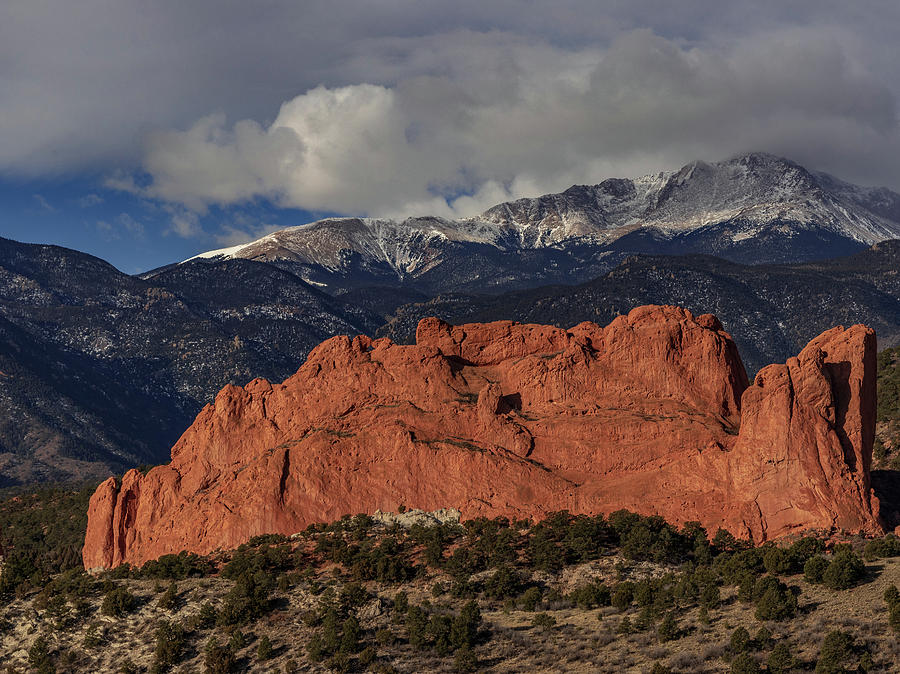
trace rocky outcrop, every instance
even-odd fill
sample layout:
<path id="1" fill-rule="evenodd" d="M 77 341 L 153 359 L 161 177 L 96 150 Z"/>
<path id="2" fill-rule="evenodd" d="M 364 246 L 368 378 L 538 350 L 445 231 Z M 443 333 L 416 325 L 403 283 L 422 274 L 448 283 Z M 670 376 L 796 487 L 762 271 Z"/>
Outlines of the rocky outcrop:
<path id="1" fill-rule="evenodd" d="M 875 406 L 875 337 L 863 326 L 830 329 L 784 365 L 768 366 L 750 386 L 734 343 L 715 317 L 668 306 L 639 307 L 605 327 L 586 322 L 568 330 L 507 322 L 453 326 L 432 318 L 420 322 L 415 346 L 400 346 L 386 339 L 335 337 L 317 347 L 296 374 L 280 385 L 257 379 L 244 387 L 226 386 L 173 447 L 171 464 L 103 483 L 91 499 L 83 563 L 90 569 L 140 563 L 166 553 L 227 549 L 263 532 L 293 533 L 313 522 L 333 520 L 349 513 L 399 510 L 400 505 L 430 511 L 446 507 L 459 508 L 463 518 L 498 515 L 539 518 L 558 509 L 597 514 L 621 508 L 659 514 L 674 522 L 699 521 L 711 530 L 722 527 L 758 542 L 811 528 L 880 531 L 877 501 L 868 486 Z"/>

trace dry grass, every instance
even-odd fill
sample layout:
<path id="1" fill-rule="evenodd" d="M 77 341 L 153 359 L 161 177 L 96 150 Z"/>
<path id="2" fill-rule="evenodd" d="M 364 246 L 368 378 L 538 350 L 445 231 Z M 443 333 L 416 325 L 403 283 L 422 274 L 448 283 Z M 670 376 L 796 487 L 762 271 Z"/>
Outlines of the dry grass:
<path id="1" fill-rule="evenodd" d="M 619 622 L 626 616 L 634 623 L 639 613 L 633 608 L 622 614 L 611 608 L 581 610 L 560 602 L 545 609 L 557 622 L 551 629 L 532 626 L 533 613 L 482 602 L 482 616 L 491 638 L 476 650 L 484 672 L 646 672 L 658 661 L 678 672 L 728 672 L 730 667 L 729 638 L 736 627 L 745 626 L 753 636 L 762 625 L 753 616 L 753 607 L 736 600 L 733 588 L 722 591 L 723 606 L 710 612 L 710 625 L 700 624 L 697 608 L 683 611 L 677 619 L 684 635 L 674 641 L 659 644 L 655 629 L 625 635 L 616 633 Z M 153 581 L 124 581 L 144 601 L 135 613 L 120 619 L 100 615 L 98 597 L 93 600 L 95 612 L 88 621 L 68 630 L 55 630 L 47 617 L 33 606 L 33 599 L 17 599 L 2 608 L 2 617 L 9 624 L 0 637 L 0 661 L 25 671 L 28 648 L 39 634 L 47 635 L 53 648 L 75 652 L 74 671 L 115 672 L 128 659 L 145 672 L 152 662 L 155 626 L 161 618 L 188 623 L 206 600 L 218 606 L 232 582 L 214 577 L 179 582 L 182 600 L 171 613 L 157 607 Z M 850 631 L 872 654 L 878 671 L 900 671 L 900 648 L 895 633 L 889 628 L 882 595 L 889 583 L 900 585 L 900 559 L 879 561 L 873 579 L 851 590 L 837 592 L 806 584 L 797 576 L 786 580 L 801 587 L 799 615 L 788 623 L 766 623 L 776 641 L 787 639 L 795 656 L 812 667 L 825 634 L 834 628 Z M 318 598 L 303 584 L 277 596 L 280 607 L 245 630 L 250 642 L 238 651 L 240 672 L 283 672 L 289 660 L 295 661 L 299 671 L 324 671 L 324 667 L 307 662 L 304 646 L 314 632 L 302 619 L 304 612 L 317 605 Z M 389 628 L 399 639 L 393 646 L 379 646 L 375 665 L 401 672 L 448 672 L 453 670 L 453 658 L 440 658 L 406 644 L 404 626 L 391 623 L 389 605 L 399 587 L 369 583 L 368 590 L 384 599 L 361 624 L 370 642 L 378 629 Z M 199 630 L 191 635 L 189 653 L 176 672 L 197 672 L 203 669 L 203 648 L 211 635 L 226 643 L 229 635 L 221 628 Z M 447 595 L 434 599 L 429 590 L 440 577 L 433 575 L 404 585 L 412 604 L 428 601 L 458 609 L 462 602 Z M 257 640 L 266 634 L 276 647 L 276 657 L 262 664 L 256 660 Z M 98 625 L 106 644 L 94 650 L 82 647 L 89 623 Z M 322 570 L 315 581 L 340 585 L 330 570 Z M 758 654 L 763 662 L 769 653 Z"/>

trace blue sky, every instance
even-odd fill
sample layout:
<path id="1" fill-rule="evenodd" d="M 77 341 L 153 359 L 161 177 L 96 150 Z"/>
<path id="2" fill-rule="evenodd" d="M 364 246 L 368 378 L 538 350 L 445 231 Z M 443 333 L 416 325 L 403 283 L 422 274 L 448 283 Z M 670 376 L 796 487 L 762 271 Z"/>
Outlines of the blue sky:
<path id="1" fill-rule="evenodd" d="M 0 235 L 23 242 L 54 244 L 90 253 L 111 263 L 123 272 L 134 274 L 190 257 L 200 252 L 245 241 L 250 237 L 276 229 L 306 223 L 330 214 L 279 207 L 262 198 L 239 206 L 211 209 L 204 214 L 197 214 L 193 232 L 188 236 L 173 230 L 173 214 L 165 205 L 104 187 L 101 177 L 89 176 L 74 178 L 59 178 L 0 181 Z"/>
<path id="2" fill-rule="evenodd" d="M 68 246 L 101 256 L 127 272 L 137 272 L 330 214 L 399 217 L 410 215 L 470 216 L 500 201 L 564 190 L 568 186 L 677 168 L 694 159 L 718 160 L 747 150 L 775 153 L 850 181 L 900 190 L 900 67 L 895 54 L 900 2 L 815 0 L 745 2 L 644 0 L 503 0 L 281 1 L 249 3 L 232 0 L 198 0 L 187 3 L 147 3 L 140 0 L 7 0 L 0 23 L 0 235 L 26 241 Z"/>

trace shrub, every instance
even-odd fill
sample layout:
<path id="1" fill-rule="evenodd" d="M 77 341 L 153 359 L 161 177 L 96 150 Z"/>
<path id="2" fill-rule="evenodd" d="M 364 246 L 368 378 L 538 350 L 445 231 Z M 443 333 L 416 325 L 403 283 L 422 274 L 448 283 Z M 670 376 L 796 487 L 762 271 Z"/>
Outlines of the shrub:
<path id="1" fill-rule="evenodd" d="M 427 627 L 428 623 L 426 613 L 418 606 L 410 605 L 408 609 L 406 620 L 409 642 L 412 647 L 417 649 L 421 648 L 425 645 L 427 636 Z"/>
<path id="2" fill-rule="evenodd" d="M 359 664 L 367 671 L 369 671 L 369 667 L 374 661 L 377 655 L 375 648 L 371 646 L 366 646 L 360 653 L 358 657 Z"/>
<path id="3" fill-rule="evenodd" d="M 522 582 L 518 573 L 512 568 L 504 565 L 498 568 L 496 572 L 485 581 L 484 590 L 486 597 L 499 600 L 517 596 L 521 590 Z"/>
<path id="4" fill-rule="evenodd" d="M 721 598 L 720 588 L 714 584 L 708 584 L 703 589 L 700 596 L 700 602 L 702 607 L 709 609 L 717 608 L 720 604 Z"/>
<path id="5" fill-rule="evenodd" d="M 631 605 L 633 598 L 633 583 L 626 581 L 616 585 L 611 596 L 611 604 L 621 612 L 626 610 Z"/>
<path id="6" fill-rule="evenodd" d="M 760 650 L 764 650 L 770 647 L 772 643 L 772 633 L 766 626 L 762 626 L 757 632 L 754 638 L 754 643 Z"/>
<path id="7" fill-rule="evenodd" d="M 793 660 L 791 653 L 790 648 L 786 642 L 780 641 L 774 648 L 768 659 L 767 664 L 768 672 L 775 674 L 786 674 L 792 668 Z"/>
<path id="8" fill-rule="evenodd" d="M 755 659 L 748 653 L 741 653 L 732 660 L 730 672 L 733 674 L 757 674 L 762 671 Z"/>
<path id="9" fill-rule="evenodd" d="M 792 566 L 791 557 L 787 551 L 776 546 L 769 546 L 763 556 L 763 561 L 766 571 L 773 575 L 785 575 L 791 572 Z"/>
<path id="10" fill-rule="evenodd" d="M 570 593 L 569 598 L 582 609 L 591 609 L 597 606 L 602 606 L 609 605 L 611 600 L 611 594 L 609 588 L 605 585 L 596 581 L 591 583 L 580 586 Z M 529 588 L 536 591 L 538 601 L 540 598 L 540 591 L 536 588 Z"/>
<path id="11" fill-rule="evenodd" d="M 167 554 L 157 559 L 146 562 L 140 569 L 140 573 L 143 577 L 176 580 L 181 580 L 195 576 L 205 576 L 210 574 L 215 570 L 213 564 L 207 559 L 193 553 L 183 552 L 176 554 Z"/>
<path id="12" fill-rule="evenodd" d="M 707 607 L 705 605 L 700 607 L 698 614 L 698 619 L 700 623 L 707 626 L 711 624 L 711 621 Z"/>
<path id="13" fill-rule="evenodd" d="M 347 654 L 355 653 L 360 650 L 360 627 L 357 617 L 350 615 L 344 622 L 342 628 L 342 634 L 339 648 L 339 652 Z"/>
<path id="14" fill-rule="evenodd" d="M 821 540 L 811 537 L 804 537 L 795 542 L 788 550 L 788 554 L 791 562 L 791 573 L 799 573 L 803 572 L 804 566 L 807 561 L 814 556 L 824 551 L 824 544 Z"/>
<path id="15" fill-rule="evenodd" d="M 867 560 L 872 560 L 882 558 L 900 556 L 900 538 L 893 534 L 889 534 L 879 539 L 875 539 L 867 543 L 863 551 L 863 557 Z"/>
<path id="16" fill-rule="evenodd" d="M 307 654 L 311 662 L 316 663 L 321 663 L 327 656 L 327 649 L 325 648 L 323 636 L 315 632 L 311 637 L 307 643 L 306 648 Z"/>
<path id="17" fill-rule="evenodd" d="M 822 555 L 816 555 L 809 558 L 804 565 L 804 579 L 811 584 L 817 584 L 821 583 L 825 572 L 829 566 L 828 562 Z"/>
<path id="18" fill-rule="evenodd" d="M 403 591 L 399 591 L 395 596 L 394 601 L 394 612 L 395 616 L 405 616 L 409 608 L 407 592 Z"/>
<path id="19" fill-rule="evenodd" d="M 453 650 L 451 642 L 451 635 L 453 620 L 451 616 L 442 614 L 436 614 L 431 616 L 428 626 L 428 633 L 433 643 L 435 649 L 439 656 L 444 656 L 449 655 Z"/>
<path id="20" fill-rule="evenodd" d="M 232 588 L 226 595 L 218 620 L 224 625 L 232 625 L 245 624 L 262 616 L 270 607 L 269 597 L 273 587 L 272 576 L 263 571 L 252 573 L 247 572 L 240 575 Z"/>
<path id="21" fill-rule="evenodd" d="M 47 640 L 41 635 L 35 639 L 28 651 L 28 664 L 32 667 L 40 674 L 51 674 L 56 671 L 50 655 L 49 646 Z"/>
<path id="22" fill-rule="evenodd" d="M 475 672 L 478 671 L 478 660 L 472 648 L 467 645 L 457 651 L 454 659 L 453 668 L 454 672 L 463 673 Z"/>
<path id="23" fill-rule="evenodd" d="M 853 654 L 854 639 L 852 635 L 846 632 L 835 630 L 828 633 L 823 642 L 815 671 L 820 674 L 836 674 L 846 671 L 845 665 L 849 664 Z"/>
<path id="24" fill-rule="evenodd" d="M 474 646 L 478 635 L 478 630 L 482 620 L 480 610 L 476 601 L 469 601 L 463 607 L 459 615 L 454 618 L 451 630 L 450 638 L 452 646 L 456 649 Z"/>
<path id="25" fill-rule="evenodd" d="M 380 645 L 385 646 L 392 646 L 396 641 L 396 636 L 390 629 L 382 628 L 375 633 L 376 642 Z"/>
<path id="26" fill-rule="evenodd" d="M 274 655 L 274 649 L 270 639 L 267 635 L 263 635 L 259 642 L 257 650 L 257 657 L 259 661 L 265 661 L 271 659 Z"/>
<path id="27" fill-rule="evenodd" d="M 885 590 L 883 594 L 883 598 L 887 606 L 890 608 L 897 604 L 900 599 L 900 592 L 894 584 L 890 584 Z"/>
<path id="28" fill-rule="evenodd" d="M 847 589 L 858 583 L 865 576 L 865 567 L 861 559 L 854 552 L 847 550 L 842 550 L 835 555 L 825 572 L 822 578 L 823 583 L 828 587 L 836 590 Z"/>
<path id="29" fill-rule="evenodd" d="M 159 625 L 156 632 L 156 645 L 154 653 L 154 671 L 164 672 L 181 661 L 186 644 L 186 638 L 184 630 L 178 623 L 162 620 Z"/>
<path id="30" fill-rule="evenodd" d="M 195 618 L 196 627 L 201 628 L 207 628 L 212 627 L 216 623 L 218 615 L 216 610 L 211 603 L 207 601 L 202 604 L 198 613 Z"/>
<path id="31" fill-rule="evenodd" d="M 137 606 L 137 598 L 123 584 L 106 593 L 101 608 L 102 613 L 109 616 L 121 617 L 135 610 Z"/>
<path id="32" fill-rule="evenodd" d="M 666 615 L 657 628 L 657 634 L 659 641 L 663 643 L 675 640 L 680 637 L 680 631 L 672 611 Z"/>
<path id="33" fill-rule="evenodd" d="M 170 611 L 175 608 L 178 599 L 177 586 L 173 580 L 166 591 L 158 598 L 157 604 L 160 608 Z"/>
<path id="34" fill-rule="evenodd" d="M 762 594 L 757 601 L 755 615 L 757 619 L 763 621 L 768 620 L 781 621 L 793 618 L 797 611 L 798 605 L 797 598 L 787 586 L 773 578 L 767 577 L 775 582 L 765 584 Z"/>
<path id="35" fill-rule="evenodd" d="M 532 612 L 536 610 L 537 604 L 542 600 L 542 593 L 539 587 L 533 586 L 529 588 L 521 595 L 519 600 L 523 609 L 527 611 Z"/>
<path id="36" fill-rule="evenodd" d="M 100 647 L 104 641 L 102 633 L 99 630 L 99 626 L 96 624 L 91 624 L 86 631 L 83 641 L 84 648 L 89 649 L 95 649 Z"/>
<path id="37" fill-rule="evenodd" d="M 730 638 L 729 646 L 732 653 L 735 654 L 743 653 L 749 651 L 751 641 L 749 633 L 744 627 L 738 627 L 733 632 Z"/>
<path id="38" fill-rule="evenodd" d="M 896 603 L 889 607 L 889 623 L 891 627 L 895 632 L 900 633 L 900 603 Z"/>
<path id="39" fill-rule="evenodd" d="M 531 624 L 535 627 L 540 627 L 546 629 L 551 629 L 558 623 L 554 617 L 546 613 L 538 613 L 533 619 Z"/>
<path id="40" fill-rule="evenodd" d="M 235 669 L 236 662 L 235 654 L 232 649 L 228 647 L 220 645 L 214 637 L 211 637 L 207 643 L 205 649 L 204 665 L 206 674 L 227 674 Z"/>

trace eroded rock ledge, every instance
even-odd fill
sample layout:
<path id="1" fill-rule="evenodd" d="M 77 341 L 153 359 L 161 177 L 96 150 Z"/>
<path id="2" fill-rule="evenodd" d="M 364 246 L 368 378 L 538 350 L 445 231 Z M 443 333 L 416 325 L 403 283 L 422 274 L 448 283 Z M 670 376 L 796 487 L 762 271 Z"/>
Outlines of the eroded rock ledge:
<path id="1" fill-rule="evenodd" d="M 750 385 L 734 343 L 712 314 L 698 317 L 679 307 L 646 305 L 604 327 L 585 322 L 570 329 L 500 322 L 452 326 L 433 318 L 420 322 L 415 346 L 396 345 L 386 339 L 335 337 L 318 345 L 298 372 L 280 385 L 261 380 L 224 388 L 173 447 L 171 464 L 105 481 L 91 499 L 83 559 L 88 569 L 138 563 L 183 550 L 205 553 L 235 546 L 260 533 L 293 533 L 313 522 L 334 520 L 350 512 L 396 511 L 400 505 L 429 511 L 457 507 L 465 520 L 477 516 L 541 517 L 556 509 L 591 514 L 625 508 L 680 523 L 696 519 L 713 532 L 718 526 L 759 542 L 811 528 L 880 532 L 878 501 L 871 494 L 869 475 L 875 416 L 875 332 L 861 325 L 826 331 L 785 364 L 767 366 Z"/>

